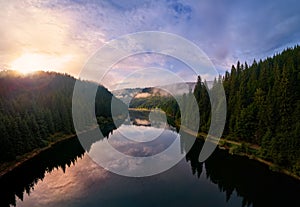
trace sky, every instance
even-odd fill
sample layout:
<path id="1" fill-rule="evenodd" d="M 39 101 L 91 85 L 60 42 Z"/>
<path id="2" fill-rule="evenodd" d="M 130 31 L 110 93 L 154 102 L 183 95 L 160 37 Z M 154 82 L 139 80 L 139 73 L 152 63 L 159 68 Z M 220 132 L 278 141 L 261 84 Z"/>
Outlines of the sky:
<path id="1" fill-rule="evenodd" d="M 146 31 L 157 31 L 175 34 L 187 39 L 199 47 L 213 64 L 218 73 L 222 74 L 238 61 L 252 63 L 254 59 L 262 59 L 275 54 L 286 48 L 300 43 L 300 2 L 296 0 L 253 0 L 249 1 L 231 0 L 180 0 L 151 0 L 147 1 L 137 0 L 97 0 L 86 1 L 76 0 L 28 0 L 20 1 L 14 0 L 8 1 L 0 0 L 0 70 L 14 69 L 25 73 L 37 70 L 55 71 L 70 74 L 76 77 L 80 77 L 81 71 L 89 60 L 101 47 L 115 38 L 132 33 Z M 164 76 L 159 73 L 149 73 L 150 68 L 165 68 L 186 81 L 195 81 L 197 75 L 185 64 L 174 58 L 159 54 L 150 54 L 146 53 L 133 56 L 117 62 L 100 82 L 110 89 L 125 87 L 156 85 L 170 83 L 168 73 Z M 144 76 L 153 81 L 146 81 L 140 78 Z M 203 74 L 207 80 L 213 77 Z"/>

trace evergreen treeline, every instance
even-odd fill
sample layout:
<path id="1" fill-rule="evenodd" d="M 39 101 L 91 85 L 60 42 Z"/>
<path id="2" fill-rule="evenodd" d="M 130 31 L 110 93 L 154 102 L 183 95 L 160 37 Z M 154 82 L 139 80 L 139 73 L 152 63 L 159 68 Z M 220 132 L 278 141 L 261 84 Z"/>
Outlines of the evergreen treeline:
<path id="1" fill-rule="evenodd" d="M 253 64 L 249 66 L 247 63 L 241 64 L 239 61 L 236 66 L 232 66 L 231 71 L 215 79 L 214 84 L 223 83 L 227 101 L 227 114 L 226 123 L 223 136 L 228 139 L 232 139 L 241 142 L 246 142 L 260 146 L 260 150 L 256 155 L 290 171 L 300 176 L 300 72 L 300 46 L 284 50 L 281 54 L 277 54 L 272 57 L 258 62 L 254 60 Z M 199 131 L 204 132 L 208 131 L 210 124 L 210 114 L 211 108 L 208 93 L 204 83 L 199 76 L 193 93 L 198 103 L 200 115 L 200 124 Z M 157 106 L 166 106 L 161 109 L 172 108 L 167 110 L 172 111 L 179 109 L 173 101 L 163 99 Z M 191 94 L 185 94 L 182 99 L 189 96 Z M 213 86 L 210 90 L 215 90 Z M 135 99 L 135 104 L 139 101 Z"/>
<path id="2" fill-rule="evenodd" d="M 226 138 L 258 145 L 261 148 L 257 155 L 278 165 L 291 171 L 296 174 L 300 175 L 300 46 L 284 50 L 282 53 L 258 62 L 254 61 L 251 66 L 237 62 L 237 66 L 232 66 L 230 73 L 226 72 L 224 76 L 214 82 L 222 82 L 225 90 L 227 102 L 227 117 L 225 129 L 223 135 Z M 201 131 L 206 131 L 210 123 L 209 115 L 204 112 L 208 109 L 209 101 L 204 85 L 199 77 L 194 93 L 199 104 L 199 108 L 202 112 L 201 123 L 202 126 Z"/>
<path id="3" fill-rule="evenodd" d="M 224 135 L 230 138 L 255 144 L 261 146 L 260 156 L 299 175 L 300 175 L 300 79 L 300 47 L 296 46 L 263 61 L 255 62 L 249 67 L 247 63 L 241 64 L 238 62 L 236 66 L 232 66 L 231 73 L 226 72 L 223 78 L 223 84 L 227 99 L 227 120 Z"/>
<path id="4" fill-rule="evenodd" d="M 19 156 L 38 148 L 47 146 L 49 142 L 54 141 L 64 135 L 73 134 L 75 132 L 72 119 L 72 100 L 73 90 L 76 79 L 68 75 L 64 75 L 53 72 L 38 72 L 28 76 L 24 76 L 13 71 L 2 71 L 0 74 L 0 163 L 15 159 Z M 98 86 L 98 90 L 96 96 L 95 105 L 96 117 L 111 117 L 110 105 L 111 101 L 114 97 L 107 89 L 102 86 Z M 95 84 L 90 82 L 82 81 L 80 82 L 87 85 Z M 125 107 L 120 101 L 120 108 Z"/>
<path id="5" fill-rule="evenodd" d="M 171 96 L 150 96 L 152 97 L 144 98 L 133 98 L 129 104 L 129 107 L 132 108 L 144 108 L 148 109 L 157 108 L 155 107 L 160 108 L 166 112 L 169 116 L 176 117 L 180 117 L 180 112 L 179 107 L 175 99 Z"/>
<path id="6" fill-rule="evenodd" d="M 171 94 L 168 96 L 155 95 L 144 98 L 133 98 L 129 104 L 129 108 L 147 108 L 145 109 L 159 108 L 166 112 L 166 114 L 174 119 L 177 126 L 178 127 L 182 125 L 196 131 L 199 129 L 194 129 L 198 115 L 194 110 L 198 108 L 197 104 L 199 105 L 200 113 L 201 114 L 199 122 L 200 123 L 199 130 L 207 132 L 210 124 L 207 120 L 209 120 L 210 116 L 210 104 L 208 94 L 206 88 L 206 82 L 203 83 L 199 75 L 198 80 L 193 94 L 191 90 L 188 94 L 179 95 L 175 97 L 171 96 Z"/>

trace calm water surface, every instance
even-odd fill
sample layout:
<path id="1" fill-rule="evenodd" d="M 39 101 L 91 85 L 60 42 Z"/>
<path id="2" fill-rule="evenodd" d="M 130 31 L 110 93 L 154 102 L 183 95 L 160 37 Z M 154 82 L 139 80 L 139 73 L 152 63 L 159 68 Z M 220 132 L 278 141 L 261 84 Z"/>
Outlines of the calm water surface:
<path id="1" fill-rule="evenodd" d="M 195 141 L 192 148 L 181 162 L 164 173 L 144 178 L 133 178 L 117 175 L 107 171 L 95 164 L 82 148 L 77 137 L 57 144 L 52 148 L 42 153 L 38 156 L 30 160 L 12 172 L 0 178 L 0 206 L 7 206 L 12 205 L 28 207 L 51 207 L 70 206 L 74 207 L 113 206 L 119 207 L 126 206 L 199 206 L 203 207 L 244 206 L 300 206 L 300 201 L 298 197 L 300 193 L 300 182 L 286 176 L 269 171 L 267 167 L 250 159 L 229 155 L 226 151 L 216 150 L 210 158 L 204 163 L 198 163 L 198 157 L 203 144 L 200 140 Z M 157 126 L 150 126 L 147 119 L 143 120 L 140 116 L 134 123 L 140 122 L 139 126 L 128 125 L 128 123 L 123 124 L 109 136 L 108 141 L 118 150 L 128 155 L 149 156 L 160 152 L 177 139 L 181 138 L 174 129 L 170 127 L 162 133 Z M 145 141 L 138 144 L 131 140 L 124 140 L 121 134 L 125 131 Z M 89 152 L 97 151 L 101 146 L 102 140 L 95 140 L 91 144 Z M 184 140 L 180 140 L 179 152 L 185 151 Z M 149 141 L 150 136 L 160 133 L 159 139 Z"/>

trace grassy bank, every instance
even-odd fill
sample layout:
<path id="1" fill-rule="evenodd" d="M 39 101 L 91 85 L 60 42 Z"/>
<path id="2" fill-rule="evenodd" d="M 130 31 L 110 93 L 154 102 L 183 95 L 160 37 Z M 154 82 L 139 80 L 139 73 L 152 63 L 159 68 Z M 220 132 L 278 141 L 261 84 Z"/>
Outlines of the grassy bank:
<path id="1" fill-rule="evenodd" d="M 229 154 L 247 157 L 250 159 L 252 159 L 262 163 L 268 166 L 270 170 L 288 175 L 300 181 L 300 177 L 297 175 L 282 167 L 277 165 L 274 163 L 264 159 L 260 156 L 261 147 L 260 146 L 249 143 L 244 142 L 240 142 L 229 140 L 222 138 L 220 138 L 219 142 L 212 138 L 211 140 L 218 145 L 218 149 L 226 150 L 230 153 Z M 201 138 L 205 140 L 207 136 L 207 134 L 203 133 L 198 133 L 197 138 Z"/>
<path id="2" fill-rule="evenodd" d="M 217 144 L 219 149 L 226 150 L 231 154 L 247 157 L 250 159 L 252 159 L 262 163 L 268 166 L 270 170 L 282 173 L 292 177 L 300 181 L 300 177 L 294 173 L 276 164 L 261 157 L 261 147 L 258 145 L 253 144 L 244 142 L 240 142 L 222 138 L 218 139 L 210 137 L 210 141 L 215 143 L 216 144 Z M 182 130 L 187 133 L 191 135 L 202 139 L 205 140 L 207 136 L 207 134 L 202 132 L 198 133 L 183 126 L 181 125 L 180 127 L 180 123 L 174 122 L 177 128 Z M 140 108 L 132 108 L 129 110 L 144 111 L 150 111 L 150 109 Z"/>
<path id="3" fill-rule="evenodd" d="M 250 143 L 234 141 L 222 138 L 219 139 L 219 140 L 213 137 L 209 137 L 209 141 L 213 142 L 213 143 L 217 144 L 219 149 L 225 150 L 229 152 L 229 154 L 247 157 L 250 159 L 252 159 L 262 163 L 268 166 L 270 170 L 288 175 L 300 181 L 300 177 L 297 175 L 288 170 L 283 168 L 284 167 L 279 166 L 274 163 L 264 159 L 260 156 L 261 147 Z M 181 130 L 193 136 L 201 139 L 206 140 L 207 134 L 202 132 L 198 133 L 183 126 L 181 126 Z"/>

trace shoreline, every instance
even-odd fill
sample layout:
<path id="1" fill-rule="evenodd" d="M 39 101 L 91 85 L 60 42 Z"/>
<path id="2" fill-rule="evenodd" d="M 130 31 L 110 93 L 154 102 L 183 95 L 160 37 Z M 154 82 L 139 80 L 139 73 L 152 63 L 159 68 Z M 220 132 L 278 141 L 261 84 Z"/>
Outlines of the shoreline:
<path id="1" fill-rule="evenodd" d="M 219 149 L 228 151 L 229 154 L 232 154 L 240 156 L 246 157 L 249 159 L 251 159 L 264 164 L 268 166 L 271 171 L 280 173 L 291 177 L 299 181 L 300 181 L 300 176 L 297 175 L 284 168 L 282 168 L 271 162 L 263 159 L 254 154 L 247 153 L 243 152 L 234 152 L 234 148 L 240 148 L 244 145 L 246 145 L 248 149 L 257 152 L 260 150 L 260 146 L 254 144 L 229 140 L 222 138 L 217 142 L 215 141 L 213 137 L 210 137 L 211 141 L 218 145 Z M 183 130 L 184 132 L 189 134 L 198 138 L 202 138 L 205 142 L 207 135 L 208 134 L 201 132 L 197 133 L 189 129 L 182 126 L 176 126 Z M 151 111 L 150 109 L 144 108 L 129 108 L 129 110 L 142 111 Z M 231 145 L 231 147 L 227 146 L 226 145 Z"/>
<path id="2" fill-rule="evenodd" d="M 222 138 L 220 138 L 218 142 L 214 140 L 214 138 L 210 136 L 211 141 L 218 145 L 219 150 L 226 150 L 229 154 L 234 155 L 246 157 L 248 158 L 264 164 L 268 166 L 271 171 L 280 173 L 291 177 L 299 181 L 300 181 L 300 176 L 297 175 L 284 168 L 282 168 L 271 162 L 263 159 L 254 154 L 245 152 L 235 151 L 236 150 L 246 144 L 247 149 L 257 152 L 260 148 L 260 146 L 249 143 L 233 141 Z M 58 143 L 68 139 L 74 138 L 78 135 L 75 132 L 74 134 L 62 135 L 56 140 L 51 142 L 45 147 L 32 150 L 32 151 L 20 156 L 20 157 L 13 161 L 7 162 L 0 164 L 0 178 L 6 174 L 10 172 L 27 161 L 38 155 L 44 151 L 51 148 L 54 145 Z M 196 137 L 200 139 L 206 140 L 207 134 L 202 132 L 197 133 L 184 127 L 180 127 L 184 132 Z M 131 108 L 128 110 L 145 111 L 152 111 L 147 109 L 139 109 Z M 59 134 L 55 134 L 51 136 L 59 136 Z"/>
<path id="3" fill-rule="evenodd" d="M 144 108 L 128 108 L 129 111 L 149 111 L 150 113 L 151 109 L 145 108 Z"/>
<path id="4" fill-rule="evenodd" d="M 15 160 L 14 161 L 6 162 L 0 165 L 0 178 L 6 174 L 12 171 L 19 166 L 38 155 L 44 151 L 51 148 L 54 145 L 58 143 L 68 139 L 75 138 L 76 136 L 76 134 L 70 134 L 68 135 L 62 135 L 60 139 L 59 137 L 57 140 L 51 142 L 46 146 L 42 148 L 38 148 L 31 151 L 25 154 L 20 156 L 20 158 L 18 158 Z"/>
<path id="5" fill-rule="evenodd" d="M 218 143 L 217 141 L 217 143 L 212 140 L 215 144 L 217 144 L 219 149 L 228 151 L 229 154 L 234 155 L 245 157 L 249 159 L 251 159 L 264 164 L 268 166 L 271 171 L 283 174 L 291 177 L 299 181 L 300 181 L 300 176 L 297 175 L 284 168 L 282 168 L 271 162 L 263 159 L 254 154 L 243 152 L 229 152 L 236 147 L 242 147 L 243 145 L 247 145 L 247 148 L 252 151 L 257 152 L 260 148 L 260 146 L 248 143 L 240 142 L 229 140 L 222 138 L 221 137 Z M 196 137 L 201 139 L 206 140 L 207 134 L 202 132 L 199 132 Z M 183 128 L 182 130 L 186 133 L 190 134 L 194 136 L 195 136 L 195 132 L 191 131 L 187 129 Z M 226 144 L 232 145 L 231 146 L 226 146 Z M 209 138 L 212 139 L 214 138 Z"/>
<path id="6" fill-rule="evenodd" d="M 0 164 L 0 178 L 6 174 L 12 171 L 19 166 L 38 155 L 44 151 L 51 148 L 54 145 L 59 143 L 60 142 L 77 137 L 77 133 L 69 134 L 60 134 L 60 132 L 59 132 L 49 136 L 53 138 L 57 136 L 57 140 L 51 141 L 48 144 L 48 145 L 42 148 L 38 148 L 34 149 L 31 151 L 19 156 L 19 157 L 12 161 Z M 83 130 L 79 134 L 88 132 L 86 131 L 92 130 L 100 126 L 98 125 L 99 126 L 94 126 L 89 129 Z M 109 121 L 109 122 L 102 124 L 113 123 Z"/>

